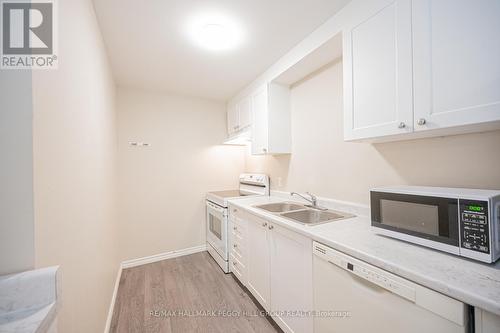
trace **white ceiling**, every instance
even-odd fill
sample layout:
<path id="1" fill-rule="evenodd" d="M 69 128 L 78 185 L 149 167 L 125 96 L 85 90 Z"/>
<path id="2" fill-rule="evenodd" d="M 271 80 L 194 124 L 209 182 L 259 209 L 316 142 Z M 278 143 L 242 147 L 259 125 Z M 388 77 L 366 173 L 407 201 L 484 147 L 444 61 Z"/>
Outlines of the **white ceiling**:
<path id="1" fill-rule="evenodd" d="M 118 85 L 170 92 L 219 100 L 227 100 L 248 84 L 289 50 L 330 17 L 340 10 L 350 0 L 150 0 L 141 1 L 133 0 L 94 0 L 99 23 L 107 48 L 115 79 Z M 190 40 L 186 26 L 195 15 L 218 11 L 240 24 L 246 37 L 238 48 L 222 52 L 208 51 L 200 48 Z"/>

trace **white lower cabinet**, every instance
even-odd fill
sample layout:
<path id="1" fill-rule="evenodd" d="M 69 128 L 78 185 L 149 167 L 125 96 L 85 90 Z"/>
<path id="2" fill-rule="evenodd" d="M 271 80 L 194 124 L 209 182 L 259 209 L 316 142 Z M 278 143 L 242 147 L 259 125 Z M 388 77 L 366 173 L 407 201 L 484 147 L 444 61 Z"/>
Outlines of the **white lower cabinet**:
<path id="1" fill-rule="evenodd" d="M 490 312 L 477 308 L 475 308 L 475 333 L 498 333 L 500 330 L 500 317 Z"/>
<path id="2" fill-rule="evenodd" d="M 245 287 L 247 284 L 247 257 L 246 255 L 247 251 L 246 247 L 247 237 L 247 226 L 246 213 L 238 208 L 234 207 L 230 205 L 229 210 L 230 231 L 229 234 L 230 235 L 229 246 L 230 250 L 229 263 L 230 270 Z"/>
<path id="3" fill-rule="evenodd" d="M 313 309 L 312 268 L 312 241 L 308 238 L 277 225 L 271 225 L 270 249 L 271 279 L 271 309 L 275 320 L 282 329 L 286 332 L 313 332 L 313 318 L 306 312 Z"/>
<path id="4" fill-rule="evenodd" d="M 247 261 L 247 288 L 265 309 L 269 311 L 280 328 L 286 332 L 313 332 L 313 318 L 305 312 L 312 310 L 312 241 L 308 238 L 265 220 L 255 216 L 250 216 L 247 222 L 247 245 L 248 250 Z"/>
<path id="5" fill-rule="evenodd" d="M 247 238 L 248 252 L 249 254 L 247 260 L 247 287 L 249 290 L 259 302 L 265 310 L 270 311 L 270 263 L 269 240 L 269 223 L 263 219 L 253 216 L 247 221 Z"/>

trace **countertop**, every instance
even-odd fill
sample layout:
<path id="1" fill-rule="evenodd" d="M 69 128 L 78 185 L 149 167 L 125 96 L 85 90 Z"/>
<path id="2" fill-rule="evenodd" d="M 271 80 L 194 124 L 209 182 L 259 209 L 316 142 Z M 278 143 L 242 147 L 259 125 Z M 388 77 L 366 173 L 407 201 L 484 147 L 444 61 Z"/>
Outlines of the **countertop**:
<path id="1" fill-rule="evenodd" d="M 2 276 L 0 276 L 0 333 L 6 333 L 25 332 L 42 333 L 50 330 L 57 315 L 59 294 L 58 275 L 58 267 L 55 266 Z"/>
<path id="2" fill-rule="evenodd" d="M 475 306 L 500 316 L 500 260 L 493 264 L 486 264 L 431 249 L 408 243 L 377 234 L 370 222 L 367 209 L 359 210 L 357 217 L 313 226 L 308 226 L 293 222 L 274 214 L 266 212 L 253 206 L 262 204 L 285 201 L 303 202 L 300 200 L 272 196 L 268 197 L 255 197 L 230 200 L 230 204 L 309 237 L 314 240 L 368 263 L 468 304 Z M 352 212 L 356 213 L 356 207 L 349 209 L 347 205 L 338 206 L 331 202 L 324 205 L 329 208 Z"/>

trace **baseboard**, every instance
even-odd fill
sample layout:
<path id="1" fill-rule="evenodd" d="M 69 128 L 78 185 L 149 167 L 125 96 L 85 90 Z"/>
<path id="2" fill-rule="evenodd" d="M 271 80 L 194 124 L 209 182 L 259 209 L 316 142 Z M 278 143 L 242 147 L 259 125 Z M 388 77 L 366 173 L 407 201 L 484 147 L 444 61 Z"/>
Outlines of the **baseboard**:
<path id="1" fill-rule="evenodd" d="M 168 252 L 154 255 L 146 257 L 128 260 L 122 262 L 121 267 L 124 269 L 138 266 L 155 262 L 173 258 L 187 255 L 195 253 L 202 252 L 207 250 L 206 244 L 198 246 L 179 250 L 176 250 Z"/>
<path id="2" fill-rule="evenodd" d="M 125 269 L 142 265 L 164 260 L 187 255 L 205 251 L 207 250 L 206 244 L 198 246 L 179 250 L 177 250 L 146 257 L 134 259 L 123 261 L 119 267 L 112 297 L 109 309 L 104 333 L 109 333 L 111 323 L 118 290 L 119 285 L 123 269 Z"/>
<path id="3" fill-rule="evenodd" d="M 122 270 L 122 266 L 120 263 L 115 283 L 111 301 L 108 312 L 105 329 L 104 333 L 109 333 L 111 323 L 113 315 L 116 299 L 119 285 L 121 278 Z"/>

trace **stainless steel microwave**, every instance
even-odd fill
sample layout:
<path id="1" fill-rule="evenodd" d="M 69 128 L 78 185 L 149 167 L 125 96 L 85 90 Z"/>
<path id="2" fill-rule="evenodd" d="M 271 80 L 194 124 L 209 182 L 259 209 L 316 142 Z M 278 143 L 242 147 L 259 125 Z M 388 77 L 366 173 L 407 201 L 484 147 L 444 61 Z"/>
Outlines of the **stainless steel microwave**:
<path id="1" fill-rule="evenodd" d="M 405 187 L 388 187 L 371 189 L 370 193 L 372 226 L 376 228 L 377 233 L 480 261 L 490 263 L 495 262 L 500 256 L 500 191 L 433 187 L 403 186 Z"/>

